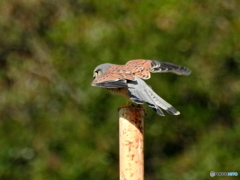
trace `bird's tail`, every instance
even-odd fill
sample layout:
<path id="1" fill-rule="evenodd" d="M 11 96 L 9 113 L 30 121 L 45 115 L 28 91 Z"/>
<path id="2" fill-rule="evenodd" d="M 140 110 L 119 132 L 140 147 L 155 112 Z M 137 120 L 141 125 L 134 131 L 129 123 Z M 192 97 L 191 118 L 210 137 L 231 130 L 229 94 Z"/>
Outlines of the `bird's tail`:
<path id="1" fill-rule="evenodd" d="M 178 115 L 181 113 L 178 111 L 171 105 L 156 94 L 142 79 L 138 78 L 136 78 L 136 81 L 129 81 L 128 84 L 128 90 L 130 95 L 130 99 L 134 102 L 140 104 L 146 103 L 147 105 L 156 111 L 159 115 L 164 116 L 164 114 L 161 109 L 161 108 L 165 110 L 169 113 L 173 115 Z"/>

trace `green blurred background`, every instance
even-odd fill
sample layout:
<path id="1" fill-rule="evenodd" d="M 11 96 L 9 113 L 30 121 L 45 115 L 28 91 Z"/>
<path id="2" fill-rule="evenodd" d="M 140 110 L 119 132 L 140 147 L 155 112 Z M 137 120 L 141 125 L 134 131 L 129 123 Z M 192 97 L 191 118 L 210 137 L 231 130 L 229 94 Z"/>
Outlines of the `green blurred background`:
<path id="1" fill-rule="evenodd" d="M 209 171 L 222 172 L 240 172 L 240 9 L 240 2 L 236 0 L 164 0 L 160 1 L 148 0 L 111 0 L 105 1 L 89 0 L 0 0 L 0 170 L 0 180 L 67 180 L 71 179 L 102 180 L 118 180 L 118 107 L 125 104 L 125 99 L 111 94 L 102 88 L 91 87 L 93 69 L 99 64 L 108 62 L 118 64 L 124 64 L 131 59 L 150 59 L 170 62 L 188 67 L 193 73 L 189 76 L 179 76 L 172 74 L 154 74 L 148 82 L 157 93 L 181 112 L 181 116 L 173 116 L 168 114 L 164 117 L 159 116 L 150 108 L 146 107 L 148 115 L 145 119 L 145 180 L 171 180 L 184 179 L 197 180 L 210 178 Z M 230 177 L 219 177 L 218 179 L 233 179 Z"/>

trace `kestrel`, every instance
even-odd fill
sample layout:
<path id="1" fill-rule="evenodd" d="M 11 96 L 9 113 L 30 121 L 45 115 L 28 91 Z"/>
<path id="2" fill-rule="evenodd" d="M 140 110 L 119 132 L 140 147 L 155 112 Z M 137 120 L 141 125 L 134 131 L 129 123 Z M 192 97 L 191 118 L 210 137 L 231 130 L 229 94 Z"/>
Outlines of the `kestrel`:
<path id="1" fill-rule="evenodd" d="M 155 73 L 168 72 L 174 73 L 178 75 L 188 75 L 192 72 L 188 68 L 180 66 L 167 62 L 163 62 L 152 60 L 148 60 L 140 59 L 138 60 L 132 60 L 128 61 L 125 65 L 117 65 L 108 63 L 102 64 L 96 67 L 94 71 L 92 86 L 96 86 L 105 88 L 111 92 L 117 94 L 125 96 L 129 100 L 138 104 L 142 104 L 146 103 L 150 107 L 156 111 L 158 115 L 164 116 L 164 114 L 161 109 L 161 108 L 165 110 L 169 113 L 173 115 L 179 115 L 180 113 L 171 105 L 156 94 L 152 89 L 152 88 L 147 85 L 144 80 L 151 78 L 151 73 Z"/>

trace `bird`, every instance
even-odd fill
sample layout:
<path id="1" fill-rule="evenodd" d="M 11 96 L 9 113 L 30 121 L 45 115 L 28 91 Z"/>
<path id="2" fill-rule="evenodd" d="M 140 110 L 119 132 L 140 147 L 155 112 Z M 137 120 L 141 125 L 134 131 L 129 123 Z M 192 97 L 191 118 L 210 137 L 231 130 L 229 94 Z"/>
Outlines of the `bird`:
<path id="1" fill-rule="evenodd" d="M 124 65 L 120 65 L 108 63 L 101 64 L 96 67 L 93 72 L 93 80 L 91 85 L 104 88 L 111 92 L 115 94 L 121 95 L 127 98 L 128 102 L 125 107 L 131 106 L 134 103 L 141 105 L 146 104 L 154 110 L 159 116 L 164 116 L 162 109 L 170 114 L 179 116 L 180 112 L 154 92 L 150 86 L 146 84 L 145 80 L 150 79 L 152 73 L 163 73 L 167 72 L 174 73 L 178 75 L 188 75 L 192 72 L 188 68 L 171 63 L 153 60 L 136 59 L 134 60 L 130 60 Z"/>

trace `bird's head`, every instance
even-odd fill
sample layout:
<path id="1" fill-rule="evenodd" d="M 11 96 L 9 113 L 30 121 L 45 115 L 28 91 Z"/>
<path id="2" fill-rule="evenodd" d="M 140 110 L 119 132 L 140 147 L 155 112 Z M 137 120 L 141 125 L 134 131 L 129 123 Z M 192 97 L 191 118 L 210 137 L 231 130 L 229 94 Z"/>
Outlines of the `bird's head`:
<path id="1" fill-rule="evenodd" d="M 102 64 L 96 67 L 93 72 L 93 79 L 94 79 L 98 76 L 102 74 L 107 71 L 107 69 L 113 65 L 114 64 L 108 63 L 104 63 L 106 64 Z"/>

